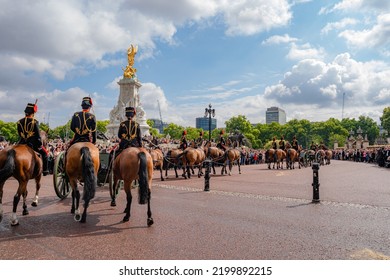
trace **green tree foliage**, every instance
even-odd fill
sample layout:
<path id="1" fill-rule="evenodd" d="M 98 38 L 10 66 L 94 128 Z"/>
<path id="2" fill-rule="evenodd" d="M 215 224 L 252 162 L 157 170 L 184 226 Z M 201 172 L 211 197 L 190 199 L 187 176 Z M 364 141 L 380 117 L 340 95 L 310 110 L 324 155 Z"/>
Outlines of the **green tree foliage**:
<path id="1" fill-rule="evenodd" d="M 385 107 L 387 108 L 384 108 L 382 116 L 380 117 L 381 125 L 387 132 L 389 135 L 390 133 L 390 107 Z"/>
<path id="2" fill-rule="evenodd" d="M 6 122 L 0 121 L 0 135 L 4 136 L 6 140 L 10 142 L 10 143 L 14 143 L 18 141 L 19 137 L 18 136 L 16 123 L 12 122 Z"/>
<path id="3" fill-rule="evenodd" d="M 96 124 L 97 130 L 103 133 L 106 133 L 107 132 L 107 128 L 106 128 L 109 123 L 109 120 L 99 121 L 97 119 Z"/>
<path id="4" fill-rule="evenodd" d="M 149 130 L 150 134 L 154 136 L 159 138 L 160 137 L 161 137 L 158 129 L 153 127 L 154 125 L 154 121 L 150 119 L 149 119 L 146 121 L 150 128 Z"/>
<path id="5" fill-rule="evenodd" d="M 237 131 L 243 133 L 243 134 L 248 133 L 250 133 L 252 129 L 252 126 L 248 119 L 247 121 L 246 116 L 240 115 L 236 117 L 233 117 L 225 122 L 226 128 L 226 132 L 231 133 L 233 133 Z"/>
<path id="6" fill-rule="evenodd" d="M 182 135 L 182 132 L 185 130 L 183 126 L 177 125 L 173 123 L 169 123 L 167 127 L 164 128 L 164 134 L 166 137 L 169 133 L 171 139 L 180 139 Z"/>

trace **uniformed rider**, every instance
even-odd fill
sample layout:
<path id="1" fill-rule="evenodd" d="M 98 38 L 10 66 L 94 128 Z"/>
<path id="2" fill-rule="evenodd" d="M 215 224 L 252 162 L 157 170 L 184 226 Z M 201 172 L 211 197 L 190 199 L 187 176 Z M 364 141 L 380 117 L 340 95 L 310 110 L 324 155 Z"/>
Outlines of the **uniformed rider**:
<path id="1" fill-rule="evenodd" d="M 182 136 L 180 140 L 180 149 L 185 150 L 188 146 L 187 137 L 186 139 L 187 132 L 185 129 L 182 133 Z"/>
<path id="2" fill-rule="evenodd" d="M 281 136 L 281 140 L 279 142 L 279 149 L 285 150 L 285 143 L 284 138 L 285 137 Z"/>
<path id="3" fill-rule="evenodd" d="M 224 132 L 222 129 L 220 132 L 219 141 L 217 145 L 217 147 L 223 150 L 224 151 L 226 151 L 226 142 L 224 136 L 223 137 Z"/>
<path id="4" fill-rule="evenodd" d="M 21 119 L 17 122 L 17 127 L 19 138 L 18 144 L 26 144 L 41 155 L 43 164 L 43 169 L 42 173 L 44 177 L 49 174 L 48 167 L 48 153 L 44 146 L 43 146 L 39 128 L 39 122 L 34 118 L 34 114 L 36 113 L 38 109 L 36 104 L 28 103 L 24 111 L 25 113 L 25 117 Z"/>
<path id="5" fill-rule="evenodd" d="M 69 144 L 69 147 L 75 143 L 80 142 L 90 142 L 96 145 L 96 120 L 95 115 L 90 112 L 90 110 L 93 104 L 91 97 L 83 97 L 81 105 L 83 111 L 75 112 L 71 120 L 71 129 L 74 133 L 73 137 Z"/>
<path id="6" fill-rule="evenodd" d="M 116 152 L 116 156 L 120 154 L 123 150 L 129 147 L 143 147 L 140 127 L 138 123 L 133 119 L 136 114 L 135 107 L 125 107 L 125 115 L 127 118 L 127 120 L 121 122 L 118 131 L 118 137 L 120 140 L 119 147 Z"/>
<path id="7" fill-rule="evenodd" d="M 299 144 L 297 140 L 295 135 L 293 136 L 292 145 L 291 143 L 292 148 L 296 150 L 298 153 L 299 145 Z"/>
<path id="8" fill-rule="evenodd" d="M 199 136 L 196 141 L 197 146 L 199 147 L 201 146 L 203 142 L 203 138 L 204 132 L 202 131 L 200 131 Z"/>

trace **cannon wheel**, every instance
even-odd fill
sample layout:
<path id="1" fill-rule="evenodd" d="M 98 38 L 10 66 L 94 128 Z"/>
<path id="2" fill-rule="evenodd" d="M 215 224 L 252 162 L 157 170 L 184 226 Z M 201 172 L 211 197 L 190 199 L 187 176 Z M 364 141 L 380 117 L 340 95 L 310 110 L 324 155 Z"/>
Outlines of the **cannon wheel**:
<path id="1" fill-rule="evenodd" d="M 62 200 L 66 198 L 69 194 L 71 190 L 71 187 L 67 179 L 65 171 L 65 152 L 61 152 L 57 157 L 54 164 L 53 175 L 53 185 L 57 196 Z"/>

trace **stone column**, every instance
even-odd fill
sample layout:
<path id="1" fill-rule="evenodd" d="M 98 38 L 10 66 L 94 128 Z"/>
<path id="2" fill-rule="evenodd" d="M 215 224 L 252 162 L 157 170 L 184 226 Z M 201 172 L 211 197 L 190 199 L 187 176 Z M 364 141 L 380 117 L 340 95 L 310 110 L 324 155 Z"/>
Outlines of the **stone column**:
<path id="1" fill-rule="evenodd" d="M 118 83 L 120 87 L 120 93 L 118 98 L 117 105 L 111 110 L 110 115 L 110 122 L 107 126 L 107 133 L 106 133 L 108 137 L 117 136 L 118 131 L 120 123 L 121 122 L 126 119 L 125 114 L 125 107 L 130 106 L 136 108 L 136 121 L 140 124 L 142 136 L 150 135 L 149 131 L 149 127 L 146 122 L 146 115 L 143 109 L 140 105 L 139 88 L 143 85 L 135 78 L 122 78 Z"/>

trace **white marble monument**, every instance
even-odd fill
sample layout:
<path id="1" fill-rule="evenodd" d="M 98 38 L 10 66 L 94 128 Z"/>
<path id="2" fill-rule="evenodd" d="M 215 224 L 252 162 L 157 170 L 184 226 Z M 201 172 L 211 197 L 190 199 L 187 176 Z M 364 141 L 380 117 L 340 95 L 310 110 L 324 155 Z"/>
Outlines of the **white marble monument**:
<path id="1" fill-rule="evenodd" d="M 132 44 L 128 50 L 128 64 L 124 71 L 123 77 L 118 83 L 120 87 L 120 92 L 116 106 L 111 110 L 110 115 L 110 121 L 107 127 L 107 133 L 106 133 L 108 137 L 117 136 L 118 131 L 120 123 L 126 119 L 125 114 L 125 107 L 130 106 L 136 108 L 136 120 L 140 126 L 142 136 L 148 136 L 150 135 L 149 131 L 150 127 L 146 122 L 146 116 L 145 112 L 140 103 L 139 89 L 142 85 L 138 80 L 136 74 L 136 69 L 132 67 L 134 61 L 134 57 L 137 52 L 137 47 L 133 47 Z"/>

